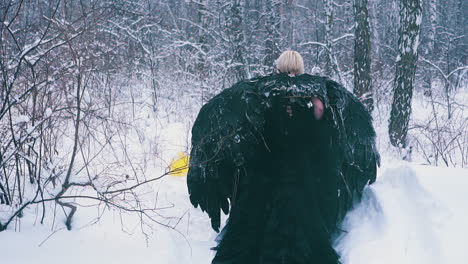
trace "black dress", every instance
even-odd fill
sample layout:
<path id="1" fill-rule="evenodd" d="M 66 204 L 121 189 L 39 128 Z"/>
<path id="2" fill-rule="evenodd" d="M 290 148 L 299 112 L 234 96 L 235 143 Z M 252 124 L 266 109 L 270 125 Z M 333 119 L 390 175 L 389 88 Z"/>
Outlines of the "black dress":
<path id="1" fill-rule="evenodd" d="M 282 73 L 252 80 L 241 82 L 212 99 L 200 112 L 192 132 L 192 149 L 188 183 L 192 204 L 199 206 L 211 216 L 213 229 L 219 230 L 219 211 L 230 212 L 229 220 L 220 235 L 216 255 L 212 263 L 219 264 L 255 263 L 260 264 L 274 263 L 303 264 L 310 263 L 333 264 L 339 263 L 339 258 L 331 245 L 331 239 L 337 231 L 337 225 L 351 205 L 353 199 L 358 198 L 366 184 L 375 180 L 375 172 L 378 159 L 374 141 L 375 136 L 370 117 L 359 102 L 341 86 L 325 78 L 307 75 L 291 77 Z M 315 120 L 310 102 L 312 96 L 320 98 L 327 107 L 322 120 Z M 349 111 L 357 111 L 351 116 Z M 358 124 L 348 124 L 351 120 Z"/>

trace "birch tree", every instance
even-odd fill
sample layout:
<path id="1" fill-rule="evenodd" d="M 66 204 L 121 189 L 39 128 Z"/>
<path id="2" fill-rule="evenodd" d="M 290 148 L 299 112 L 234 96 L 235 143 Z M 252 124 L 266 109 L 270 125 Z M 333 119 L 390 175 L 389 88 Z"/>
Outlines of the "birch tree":
<path id="1" fill-rule="evenodd" d="M 413 89 L 416 67 L 416 63 L 418 59 L 418 53 L 420 26 L 422 19 L 422 13 L 421 0 L 401 0 L 400 5 L 400 24 L 398 46 L 399 54 L 396 61 L 396 72 L 394 80 L 394 92 L 390 116 L 389 129 L 389 135 L 391 144 L 396 147 L 403 148 L 407 148 L 407 138 L 408 126 L 411 113 L 411 102 L 413 94 Z"/>

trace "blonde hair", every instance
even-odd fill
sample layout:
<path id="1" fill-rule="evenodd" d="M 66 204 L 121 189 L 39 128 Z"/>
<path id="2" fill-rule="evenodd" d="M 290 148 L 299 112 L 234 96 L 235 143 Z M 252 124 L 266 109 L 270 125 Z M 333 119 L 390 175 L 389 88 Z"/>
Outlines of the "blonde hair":
<path id="1" fill-rule="evenodd" d="M 277 68 L 279 72 L 292 74 L 299 75 L 304 73 L 304 64 L 302 56 L 297 52 L 292 50 L 288 50 L 283 52 L 277 60 L 276 63 Z"/>

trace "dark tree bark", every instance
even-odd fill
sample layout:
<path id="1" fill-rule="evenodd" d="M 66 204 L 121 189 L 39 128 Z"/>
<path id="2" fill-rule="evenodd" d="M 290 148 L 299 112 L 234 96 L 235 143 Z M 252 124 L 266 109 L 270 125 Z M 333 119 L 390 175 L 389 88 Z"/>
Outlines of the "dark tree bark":
<path id="1" fill-rule="evenodd" d="M 234 0 L 231 5 L 230 10 L 230 15 L 227 22 L 227 28 L 228 34 L 230 38 L 232 52 L 232 56 L 229 67 L 233 73 L 234 82 L 235 82 L 248 78 L 248 73 L 247 62 L 245 58 L 246 53 L 245 46 L 245 42 L 243 28 L 243 8 L 241 0 Z"/>
<path id="2" fill-rule="evenodd" d="M 332 42 L 331 37 L 332 39 L 333 21 L 333 8 L 332 1 L 330 0 L 324 0 L 325 26 L 325 43 L 326 47 L 325 74 L 329 76 L 331 76 L 333 72 L 333 63 Z"/>
<path id="3" fill-rule="evenodd" d="M 431 61 L 435 61 L 436 57 L 433 55 L 437 53 L 434 51 L 436 35 L 437 27 L 437 0 L 428 0 L 426 6 L 426 11 L 425 13 L 427 18 L 425 23 L 422 24 L 428 24 L 426 34 L 422 34 L 423 36 L 425 35 L 425 40 L 426 44 L 421 52 L 424 58 Z M 426 96 L 432 96 L 432 82 L 435 71 L 432 67 L 427 67 L 424 71 L 424 84 L 423 82 L 424 94 Z M 424 32 L 423 29 L 420 30 Z"/>
<path id="4" fill-rule="evenodd" d="M 268 71 L 273 71 L 275 68 L 275 61 L 279 56 L 281 52 L 279 47 L 280 37 L 280 15 L 278 11 L 280 3 L 276 0 L 265 0 L 265 12 L 266 18 L 265 23 L 265 27 L 267 34 L 265 42 L 265 56 L 263 60 L 263 63 L 267 70 Z"/>
<path id="5" fill-rule="evenodd" d="M 355 31 L 354 60 L 354 93 L 361 101 L 365 105 L 367 110 L 371 112 L 373 109 L 373 92 L 371 84 L 371 53 L 370 30 L 368 10 L 368 0 L 354 0 L 354 6 L 356 26 Z"/>
<path id="6" fill-rule="evenodd" d="M 197 36 L 197 40 L 199 47 L 199 51 L 197 52 L 196 63 L 196 73 L 197 81 L 201 91 L 201 102 L 204 103 L 212 96 L 206 83 L 209 76 L 209 67 L 208 63 L 206 59 L 208 51 L 208 38 L 207 34 L 209 23 L 207 4 L 207 0 L 200 0 L 198 1 L 194 1 L 197 7 L 197 22 L 198 28 L 196 28 Z"/>
<path id="7" fill-rule="evenodd" d="M 422 13 L 421 0 L 401 0 L 400 5 L 400 24 L 398 45 L 399 47 L 399 54 L 396 61 L 396 72 L 394 82 L 394 92 L 389 125 L 389 135 L 391 144 L 396 147 L 403 148 L 407 148 L 407 139 L 408 125 L 411 113 L 411 103 L 413 92 L 413 85 L 418 57 L 418 53 L 420 26 L 422 18 Z"/>

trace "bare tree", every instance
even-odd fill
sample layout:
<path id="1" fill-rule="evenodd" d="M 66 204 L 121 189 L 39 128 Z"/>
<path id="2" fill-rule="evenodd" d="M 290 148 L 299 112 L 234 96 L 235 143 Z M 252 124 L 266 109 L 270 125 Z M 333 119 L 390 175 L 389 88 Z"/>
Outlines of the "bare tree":
<path id="1" fill-rule="evenodd" d="M 422 8 L 420 0 L 401 0 L 400 5 L 400 25 L 398 46 L 399 52 L 396 63 L 396 72 L 394 82 L 394 92 L 389 127 L 389 135 L 391 144 L 396 147 L 403 148 L 407 148 L 407 139 L 408 125 L 411 113 L 411 104 L 416 67 L 416 63 L 418 59 L 418 53 L 420 26 L 422 19 Z"/>
<path id="2" fill-rule="evenodd" d="M 333 60 L 334 62 L 333 53 L 332 39 L 333 21 L 333 1 L 329 0 L 324 0 L 325 26 L 325 36 L 326 54 L 325 73 L 330 77 L 333 73 Z"/>
<path id="3" fill-rule="evenodd" d="M 371 49 L 370 30 L 368 10 L 368 0 L 354 0 L 354 7 L 356 23 L 354 45 L 354 93 L 363 103 L 370 112 L 373 110 L 373 93 L 371 81 Z"/>
<path id="4" fill-rule="evenodd" d="M 228 12 L 226 16 L 226 31 L 229 41 L 230 57 L 228 60 L 227 71 L 232 72 L 232 76 L 233 82 L 230 83 L 239 81 L 245 79 L 249 76 L 248 63 L 246 59 L 246 53 L 244 33 L 243 26 L 244 28 L 243 11 L 242 1 L 238 0 L 233 0 L 230 4 Z"/>
<path id="5" fill-rule="evenodd" d="M 280 28 L 280 24 L 279 9 L 281 4 L 276 0 L 265 0 L 264 8 L 265 16 L 265 27 L 266 33 L 264 57 L 262 62 L 265 68 L 266 66 L 267 72 L 272 72 L 275 67 L 274 62 L 278 57 L 281 51 L 280 46 L 280 34 L 279 30 Z"/>
<path id="6" fill-rule="evenodd" d="M 73 217 L 77 210 L 76 199 L 91 199 L 120 210 L 144 214 L 154 220 L 150 213 L 156 211 L 154 207 L 145 205 L 136 189 L 161 177 L 148 178 L 135 168 L 135 162 L 127 155 L 113 161 L 111 157 L 127 153 L 126 146 L 118 143 L 131 125 L 125 120 L 132 117 L 119 114 L 121 110 L 113 109 L 117 105 L 131 105 L 123 94 L 114 93 L 110 100 L 102 97 L 103 86 L 102 79 L 116 71 L 117 65 L 123 67 L 133 64 L 126 53 L 126 64 L 121 59 L 124 52 L 134 52 L 126 48 L 118 49 L 114 41 L 119 38 L 109 39 L 109 34 L 115 37 L 116 33 L 109 31 L 104 27 L 117 14 L 120 6 L 110 2 L 53 1 L 49 3 L 12 1 L 1 7 L 2 21 L 0 28 L 1 41 L 0 52 L 1 93 L 3 98 L 0 107 L 0 183 L 0 202 L 4 207 L 0 216 L 0 231 L 4 230 L 16 219 L 22 217 L 24 210 L 35 204 L 42 204 L 41 223 L 50 211 L 48 203 L 55 203 L 62 208 L 66 216 L 65 226 L 71 230 Z M 29 10 L 36 4 L 43 4 L 45 16 L 38 16 Z M 132 168 L 134 173 L 130 176 L 114 177 L 116 171 Z M 76 195 L 78 189 L 94 190 L 94 195 Z M 109 167 L 109 162 L 115 166 Z"/>

